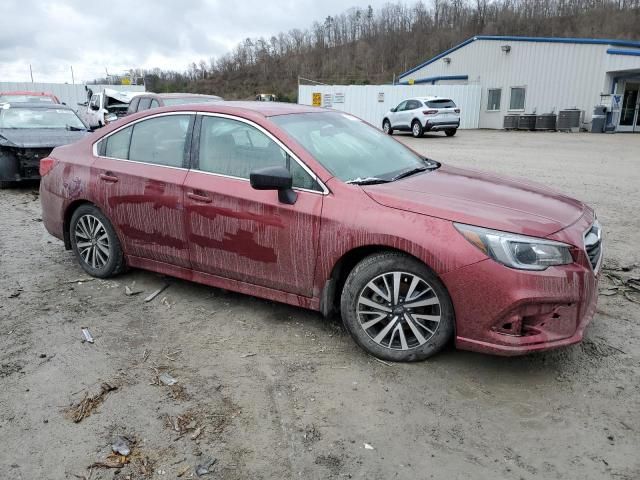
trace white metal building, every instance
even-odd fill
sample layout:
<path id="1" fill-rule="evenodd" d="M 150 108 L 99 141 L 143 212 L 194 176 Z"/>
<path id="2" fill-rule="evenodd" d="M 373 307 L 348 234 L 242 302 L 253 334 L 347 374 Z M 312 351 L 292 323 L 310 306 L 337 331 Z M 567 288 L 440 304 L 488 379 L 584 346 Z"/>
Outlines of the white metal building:
<path id="1" fill-rule="evenodd" d="M 480 128 L 502 128 L 504 115 L 512 113 L 556 113 L 561 109 L 576 108 L 584 111 L 584 123 L 590 122 L 593 108 L 604 100 L 613 104 L 612 109 L 620 108 L 612 118 L 618 131 L 640 131 L 640 41 L 595 39 L 493 36 L 476 36 L 399 75 L 399 84 L 473 84 L 481 86 L 481 100 L 478 124 Z M 600 94 L 616 94 L 602 98 Z"/>

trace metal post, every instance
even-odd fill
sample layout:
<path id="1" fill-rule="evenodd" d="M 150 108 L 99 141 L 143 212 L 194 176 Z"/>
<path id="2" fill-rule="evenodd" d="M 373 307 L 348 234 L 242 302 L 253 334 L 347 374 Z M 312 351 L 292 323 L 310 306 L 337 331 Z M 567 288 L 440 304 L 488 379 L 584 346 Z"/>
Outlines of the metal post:
<path id="1" fill-rule="evenodd" d="M 72 84 L 75 85 L 75 81 L 74 76 L 73 66 L 70 66 L 71 73 L 72 79 Z"/>
<path id="2" fill-rule="evenodd" d="M 32 67 L 30 63 L 29 66 L 30 72 L 31 82 L 34 83 L 32 69 Z"/>

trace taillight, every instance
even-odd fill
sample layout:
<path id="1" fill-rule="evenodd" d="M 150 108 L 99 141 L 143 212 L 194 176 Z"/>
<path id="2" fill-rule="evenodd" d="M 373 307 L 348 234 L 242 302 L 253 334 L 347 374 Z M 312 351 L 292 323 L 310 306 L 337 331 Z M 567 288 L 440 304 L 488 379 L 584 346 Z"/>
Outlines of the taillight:
<path id="1" fill-rule="evenodd" d="M 422 112 L 423 114 L 428 115 L 436 114 L 439 112 L 436 110 L 426 110 Z"/>
<path id="2" fill-rule="evenodd" d="M 460 109 L 458 108 L 457 108 L 453 111 L 455 111 L 455 113 L 459 114 L 460 113 Z"/>
<path id="3" fill-rule="evenodd" d="M 56 160 L 52 158 L 48 157 L 46 157 L 40 160 L 39 169 L 40 176 L 43 177 L 49 173 L 53 168 L 55 166 Z"/>

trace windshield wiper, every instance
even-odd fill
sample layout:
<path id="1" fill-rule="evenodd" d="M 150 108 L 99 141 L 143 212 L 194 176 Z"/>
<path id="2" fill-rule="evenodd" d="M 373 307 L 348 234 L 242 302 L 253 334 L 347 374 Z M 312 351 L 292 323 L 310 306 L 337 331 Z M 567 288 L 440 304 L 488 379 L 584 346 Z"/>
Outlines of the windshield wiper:
<path id="1" fill-rule="evenodd" d="M 429 168 L 425 167 L 414 167 L 416 168 L 409 169 L 393 177 L 392 177 L 391 181 L 395 181 L 412 175 L 418 173 L 425 171 Z"/>
<path id="2" fill-rule="evenodd" d="M 347 184 L 364 185 L 370 185 L 383 183 L 387 183 L 391 180 L 387 180 L 377 177 L 370 177 L 362 178 L 358 177 L 358 178 L 351 180 L 350 180 L 346 182 Z"/>

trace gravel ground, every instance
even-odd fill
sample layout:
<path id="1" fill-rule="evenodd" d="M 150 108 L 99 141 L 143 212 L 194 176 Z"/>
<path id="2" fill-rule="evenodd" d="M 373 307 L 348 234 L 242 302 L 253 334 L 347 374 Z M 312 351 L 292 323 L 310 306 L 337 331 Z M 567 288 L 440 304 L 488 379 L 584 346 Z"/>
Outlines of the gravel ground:
<path id="1" fill-rule="evenodd" d="M 639 306 L 621 295 L 601 296 L 598 312 L 582 344 L 553 352 L 517 358 L 501 358 L 450 350 L 420 364 L 383 364 L 360 351 L 335 320 L 324 320 L 316 313 L 135 270 L 108 281 L 88 279 L 61 242 L 49 236 L 41 225 L 39 200 L 34 185 L 0 192 L 0 439 L 0 479 L 58 479 L 193 478 L 196 465 L 217 461 L 202 478 L 241 479 L 295 478 L 438 479 L 640 479 L 640 363 Z M 605 228 L 607 267 L 622 267 L 640 263 L 637 241 L 640 230 L 640 136 L 462 131 L 452 139 L 439 134 L 420 139 L 397 137 L 436 160 L 528 178 L 556 187 L 594 205 Z M 119 435 L 128 436 L 133 451 L 122 469 L 107 468 L 112 441 Z M 151 302 L 143 299 L 167 280 L 170 286 Z M 96 341 L 92 344 L 81 342 L 81 327 L 88 327 Z M 157 380 L 166 371 L 178 382 L 168 387 Z M 636 266 L 620 276 L 640 275 Z M 127 296 L 125 286 L 144 293 Z"/>

